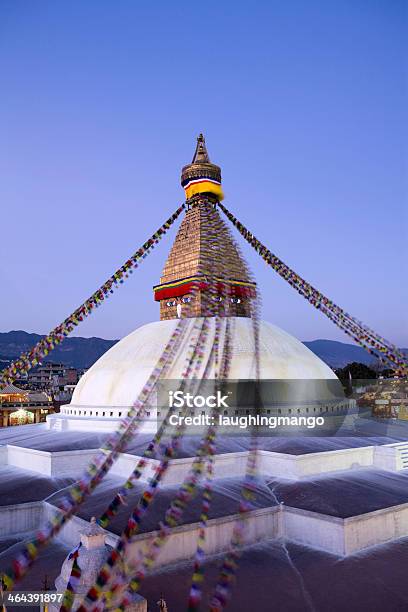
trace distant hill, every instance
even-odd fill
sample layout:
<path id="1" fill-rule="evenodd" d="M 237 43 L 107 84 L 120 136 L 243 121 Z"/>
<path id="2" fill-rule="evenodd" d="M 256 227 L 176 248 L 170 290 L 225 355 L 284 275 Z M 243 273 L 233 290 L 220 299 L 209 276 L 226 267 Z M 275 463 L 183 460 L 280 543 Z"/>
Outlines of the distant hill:
<path id="1" fill-rule="evenodd" d="M 116 340 L 107 340 L 95 337 L 89 338 L 73 337 L 66 339 L 60 346 L 56 347 L 52 353 L 43 360 L 47 361 L 60 362 L 73 367 L 80 368 L 88 368 L 103 354 L 118 341 Z M 44 336 L 19 330 L 4 333 L 0 333 L 0 370 L 7 365 L 7 363 L 15 359 L 22 353 L 30 349 Z"/>
<path id="2" fill-rule="evenodd" d="M 336 368 L 343 368 L 348 364 L 354 362 L 362 363 L 368 365 L 375 363 L 375 359 L 364 349 L 356 345 L 353 345 L 331 340 L 320 339 L 304 343 L 307 347 L 331 367 Z M 408 349 L 401 349 L 404 353 L 408 354 Z"/>
<path id="3" fill-rule="evenodd" d="M 48 356 L 44 360 L 59 362 L 78 368 L 88 368 L 118 340 L 107 340 L 95 337 L 91 338 L 73 337 L 67 339 Z M 342 368 L 348 364 L 354 362 L 362 363 L 368 365 L 373 364 L 373 358 L 361 347 L 336 341 L 320 339 L 304 343 L 307 347 L 331 367 L 336 368 Z M 43 336 L 33 333 L 28 333 L 24 331 L 11 331 L 4 333 L 0 333 L 0 370 L 22 353 L 34 346 Z M 408 349 L 401 350 L 408 354 Z"/>

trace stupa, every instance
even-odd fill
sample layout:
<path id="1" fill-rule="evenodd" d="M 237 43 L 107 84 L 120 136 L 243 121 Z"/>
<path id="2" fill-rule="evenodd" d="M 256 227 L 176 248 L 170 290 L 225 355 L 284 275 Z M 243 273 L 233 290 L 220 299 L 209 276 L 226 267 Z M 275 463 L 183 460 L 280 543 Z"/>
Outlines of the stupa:
<path id="1" fill-rule="evenodd" d="M 259 321 L 259 373 L 257 367 L 253 312 L 258 288 L 230 234 L 222 228 L 217 206 L 222 196 L 220 168 L 211 163 L 201 135 L 192 163 L 182 169 L 182 182 L 187 198 L 185 215 L 153 295 L 160 308 L 160 320 L 144 325 L 116 344 L 88 371 L 77 386 L 71 403 L 43 423 L 0 429 L 0 532 L 1 540 L 0 572 L 7 572 L 30 538 L 36 537 L 45 524 L 61 515 L 68 488 L 81 476 L 129 409 L 157 362 L 177 325 L 185 329 L 166 377 L 179 379 L 197 322 L 208 324 L 208 340 L 197 375 L 214 375 L 210 353 L 217 327 L 221 347 L 229 325 L 231 333 L 230 379 L 291 380 L 297 379 L 301 398 L 295 411 L 306 412 L 311 408 L 307 391 L 313 381 L 320 381 L 320 406 L 331 413 L 339 404 L 322 395 L 325 385 L 339 384 L 333 372 L 298 340 L 270 323 Z M 357 431 L 344 429 L 333 437 L 281 436 L 258 437 L 256 490 L 253 508 L 247 512 L 242 555 L 229 608 L 237 612 L 271 609 L 271 593 L 278 609 L 335 611 L 400 609 L 406 599 L 404 561 L 408 548 L 408 438 L 406 421 L 383 425 L 360 417 Z M 40 590 L 45 578 L 63 591 L 71 577 L 75 557 L 82 573 L 74 591 L 78 602 L 91 585 L 100 566 L 125 529 L 130 514 L 150 486 L 150 479 L 160 465 L 162 446 L 146 459 L 145 469 L 110 522 L 101 530 L 91 517 L 101 517 L 145 455 L 157 418 L 153 401 L 143 433 L 130 440 L 99 485 L 36 560 L 30 572 L 17 585 L 18 590 Z M 217 431 L 213 470 L 212 496 L 206 529 L 203 608 L 207 609 L 220 565 L 220 556 L 230 550 L 248 464 L 250 436 L 221 436 Z M 196 495 L 186 507 L 178 525 L 170 529 L 167 541 L 139 590 L 150 609 L 186 610 L 205 492 L 202 480 Z M 194 468 L 200 437 L 185 435 L 170 462 L 136 536 L 126 548 L 123 568 L 133 568 L 149 546 L 153 546 L 168 505 L 176 499 L 177 491 Z M 295 400 L 269 410 L 294 411 Z M 374 580 L 379 568 L 388 568 L 384 579 Z M 144 600 L 135 598 L 135 605 L 147 607 Z M 341 399 L 345 408 L 354 400 Z"/>
<path id="2" fill-rule="evenodd" d="M 80 537 L 80 542 L 75 548 L 70 551 L 62 565 L 60 573 L 55 582 L 55 588 L 58 593 L 64 593 L 69 582 L 73 580 L 72 574 L 73 564 L 77 565 L 79 575 L 76 579 L 74 588 L 75 594 L 73 601 L 72 610 L 75 611 L 81 603 L 88 590 L 94 583 L 97 577 L 99 571 L 109 554 L 111 547 L 106 544 L 106 532 L 97 525 L 95 517 L 91 518 L 90 525 L 86 527 Z M 145 599 L 138 595 L 134 595 L 134 601 L 128 608 L 129 612 L 147 612 L 147 603 Z M 49 608 L 49 612 L 57 612 L 59 609 L 59 605 L 53 604 Z"/>
<path id="3" fill-rule="evenodd" d="M 158 361 L 180 318 L 186 318 L 187 332 L 166 375 L 167 379 L 180 380 L 184 365 L 190 336 L 197 318 L 210 317 L 210 335 L 198 377 L 207 369 L 207 378 L 214 378 L 214 368 L 208 368 L 215 327 L 213 299 L 222 302 L 217 311 L 224 319 L 221 328 L 221 337 L 225 337 L 226 319 L 230 321 L 231 345 L 231 360 L 228 377 L 232 380 L 253 380 L 256 376 L 254 331 L 251 316 L 251 302 L 256 296 L 256 285 L 229 232 L 218 214 L 217 203 L 223 196 L 221 185 L 221 169 L 210 161 L 203 135 L 199 135 L 192 163 L 182 168 L 181 182 L 187 198 L 187 209 L 164 267 L 159 283 L 153 287 L 154 299 L 160 304 L 160 320 L 142 326 L 124 338 L 100 358 L 79 381 L 70 404 L 62 406 L 59 414 L 47 417 L 48 428 L 60 430 L 113 431 L 127 413 Z M 259 327 L 259 379 L 264 380 L 293 380 L 310 382 L 296 385 L 296 393 L 304 404 L 296 409 L 296 413 L 309 411 L 306 395 L 312 393 L 309 399 L 318 401 L 320 410 L 325 410 L 334 401 L 336 412 L 350 405 L 348 401 L 338 403 L 340 397 L 320 384 L 319 391 L 310 381 L 331 381 L 330 386 L 336 385 L 337 378 L 330 368 L 296 338 L 274 325 L 261 320 Z M 157 409 L 154 401 L 148 408 L 141 432 L 154 432 L 157 427 Z M 211 236 L 211 228 L 217 228 L 217 233 Z M 211 266 L 211 279 L 205 272 Z"/>

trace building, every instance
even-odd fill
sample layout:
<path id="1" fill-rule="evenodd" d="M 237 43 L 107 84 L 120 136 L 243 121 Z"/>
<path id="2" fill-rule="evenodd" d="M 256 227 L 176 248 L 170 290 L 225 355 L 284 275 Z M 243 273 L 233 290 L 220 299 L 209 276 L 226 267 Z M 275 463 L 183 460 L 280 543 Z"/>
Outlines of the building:
<path id="1" fill-rule="evenodd" d="M 49 388 L 56 384 L 59 384 L 59 379 L 65 375 L 66 366 L 61 363 L 45 362 L 40 365 L 32 369 L 28 374 L 28 384 L 33 388 L 43 389 L 44 388 Z"/>
<path id="2" fill-rule="evenodd" d="M 186 318 L 187 340 L 193 333 L 198 321 L 206 316 L 210 329 L 198 377 L 206 375 L 209 380 L 216 377 L 214 365 L 211 361 L 213 339 L 216 333 L 213 303 L 218 302 L 217 312 L 221 313 L 220 346 L 225 342 L 227 326 L 231 333 L 231 357 L 227 380 L 234 381 L 254 380 L 257 376 L 255 366 L 255 331 L 251 314 L 256 296 L 256 285 L 216 207 L 221 181 L 221 169 L 210 162 L 203 136 L 199 136 L 192 163 L 182 169 L 181 183 L 190 197 L 189 204 L 162 272 L 159 284 L 153 287 L 154 299 L 160 306 L 160 320 L 141 327 L 113 346 L 89 369 L 76 386 L 70 403 L 61 407 L 59 414 L 47 418 L 48 427 L 60 430 L 115 430 L 134 402 L 156 365 L 180 318 Z M 262 398 L 266 415 L 316 416 L 324 413 L 341 417 L 356 403 L 345 398 L 342 387 L 333 371 L 311 351 L 294 337 L 268 322 L 261 321 L 259 328 L 259 378 L 264 381 L 276 380 L 297 381 L 292 386 L 292 395 L 270 405 L 266 394 Z M 166 374 L 166 379 L 177 380 L 181 378 L 187 353 L 187 341 L 181 344 Z M 156 431 L 158 422 L 163 415 L 157 411 L 157 397 L 152 397 L 143 426 L 144 433 Z M 230 415 L 240 414 L 240 410 L 235 404 L 231 409 Z M 205 186 L 206 192 L 197 192 L 198 185 Z"/>
<path id="3" fill-rule="evenodd" d="M 38 392 L 21 389 L 13 384 L 9 384 L 0 390 L 0 427 L 6 427 L 16 425 L 45 422 L 47 416 L 53 413 L 54 409 L 51 397 L 43 392 Z"/>
<path id="4" fill-rule="evenodd" d="M 396 378 L 387 379 L 381 377 L 370 385 L 360 396 L 357 401 L 358 405 L 362 407 L 367 407 L 371 409 L 371 413 L 373 417 L 386 419 L 393 418 L 404 420 L 408 420 L 408 382 L 403 378 L 400 379 Z"/>
<path id="5" fill-rule="evenodd" d="M 61 571 L 55 582 L 55 586 L 58 593 L 64 593 L 68 583 L 71 578 L 73 564 L 76 563 L 80 574 L 75 590 L 75 595 L 73 603 L 72 610 L 76 609 L 88 591 L 90 587 L 94 584 L 101 566 L 106 560 L 112 548 L 106 542 L 107 536 L 105 531 L 99 527 L 94 516 L 91 518 L 90 525 L 86 527 L 81 535 L 79 545 L 74 548 L 67 556 L 62 566 Z M 147 612 L 147 604 L 146 600 L 138 595 L 135 595 L 133 604 L 127 607 L 128 612 Z M 50 605 L 49 612 L 58 612 L 59 606 Z"/>
<path id="6" fill-rule="evenodd" d="M 34 389 L 49 390 L 58 393 L 59 391 L 63 391 L 66 385 L 75 385 L 78 381 L 81 374 L 77 369 L 66 365 L 62 363 L 56 363 L 47 361 L 34 368 L 28 373 L 27 380 L 27 385 Z"/>

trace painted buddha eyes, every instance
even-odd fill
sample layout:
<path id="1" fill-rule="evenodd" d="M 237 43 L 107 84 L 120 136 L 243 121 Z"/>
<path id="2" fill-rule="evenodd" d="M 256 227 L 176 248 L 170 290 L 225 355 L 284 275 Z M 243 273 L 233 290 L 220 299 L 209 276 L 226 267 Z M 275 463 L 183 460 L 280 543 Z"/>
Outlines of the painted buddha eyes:
<path id="1" fill-rule="evenodd" d="M 183 304 L 187 304 L 192 302 L 192 297 L 190 296 L 184 296 L 180 299 Z M 242 302 L 241 298 L 235 296 L 230 298 L 230 302 L 234 304 L 239 304 Z M 173 307 L 177 306 L 177 300 L 169 300 L 166 302 L 166 306 L 170 308 Z M 224 296 L 220 295 L 217 295 L 213 297 L 214 301 L 219 303 L 223 301 L 224 301 Z"/>
<path id="2" fill-rule="evenodd" d="M 238 304 L 242 302 L 241 298 L 237 297 L 231 297 L 230 299 L 231 303 Z M 214 297 L 214 301 L 219 302 L 223 301 L 224 297 L 219 295 Z"/>
<path id="3" fill-rule="evenodd" d="M 185 304 L 190 303 L 192 300 L 193 299 L 189 296 L 185 296 L 181 298 L 181 302 Z M 166 306 L 169 307 L 173 307 L 177 305 L 177 301 L 175 300 L 169 300 L 166 302 Z"/>

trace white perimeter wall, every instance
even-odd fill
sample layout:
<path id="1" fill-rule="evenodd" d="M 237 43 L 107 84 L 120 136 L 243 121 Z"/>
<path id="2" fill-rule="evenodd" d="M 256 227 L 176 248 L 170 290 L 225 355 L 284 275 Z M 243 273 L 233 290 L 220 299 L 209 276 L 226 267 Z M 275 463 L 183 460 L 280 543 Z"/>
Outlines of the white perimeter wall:
<path id="1" fill-rule="evenodd" d="M 396 471 L 406 468 L 408 460 L 408 443 L 402 443 L 376 447 L 372 446 L 298 455 L 293 455 L 262 450 L 258 452 L 259 461 L 258 468 L 262 474 L 297 480 L 316 475 L 352 469 L 359 469 L 372 466 L 385 470 Z M 68 476 L 77 477 L 82 474 L 98 450 L 74 450 L 50 452 L 9 445 L 0 447 L 0 465 L 11 465 L 49 476 Z M 215 478 L 242 476 L 245 472 L 248 453 L 243 452 L 215 455 Z M 164 478 L 166 484 L 180 484 L 190 469 L 195 458 L 172 459 Z M 111 473 L 126 479 L 137 465 L 140 457 L 122 452 L 111 469 Z M 151 475 L 158 464 L 158 460 L 148 459 L 141 480 L 146 481 Z"/>
<path id="2" fill-rule="evenodd" d="M 382 543 L 408 535 L 408 504 L 401 504 L 401 505 L 379 510 L 362 515 L 348 518 L 344 520 L 344 528 L 345 554 L 350 554 L 361 550 L 368 547 Z"/>
<path id="3" fill-rule="evenodd" d="M 7 445 L 7 447 L 0 447 L 6 450 L 0 457 L 4 461 L 3 465 L 11 465 L 26 470 L 30 470 L 43 475 L 54 477 L 66 476 L 77 477 L 83 474 L 85 469 L 97 451 L 93 450 L 79 450 L 51 452 L 25 448 L 11 445 Z"/>
<path id="4" fill-rule="evenodd" d="M 179 526 L 172 530 L 165 545 L 160 551 L 154 566 L 161 566 L 194 557 L 196 552 L 199 529 L 199 523 Z M 280 533 L 280 507 L 257 510 L 250 513 L 246 519 L 245 543 L 253 543 L 268 538 L 278 538 Z M 205 548 L 206 554 L 213 554 L 223 552 L 229 549 L 233 531 L 238 515 L 209 520 L 207 525 L 206 532 Z M 139 558 L 140 554 L 146 551 L 149 545 L 158 532 L 156 531 L 137 536 L 129 547 L 128 558 L 132 560 Z"/>
<path id="5" fill-rule="evenodd" d="M 249 544 L 266 539 L 274 539 L 283 538 L 342 556 L 358 552 L 372 546 L 408 536 L 408 503 L 344 519 L 281 505 L 269 508 L 259 509 L 248 513 L 246 521 L 245 542 Z M 60 511 L 46 501 L 0 507 L 0 538 L 33 531 Z M 160 553 L 157 562 L 159 566 L 190 558 L 195 554 L 197 543 L 199 524 L 193 523 L 172 529 L 166 545 Z M 228 550 L 237 515 L 208 520 L 205 547 L 208 555 Z M 78 543 L 81 535 L 89 526 L 88 522 L 78 517 L 73 517 L 63 528 L 58 538 L 73 549 Z M 145 549 L 158 532 L 137 535 L 129 550 L 130 558 L 135 558 Z M 106 530 L 108 544 L 114 547 L 119 537 Z"/>
<path id="6" fill-rule="evenodd" d="M 0 506 L 0 537 L 4 537 L 19 534 L 37 529 L 41 522 L 43 514 L 43 502 L 32 502 L 16 505 Z"/>

